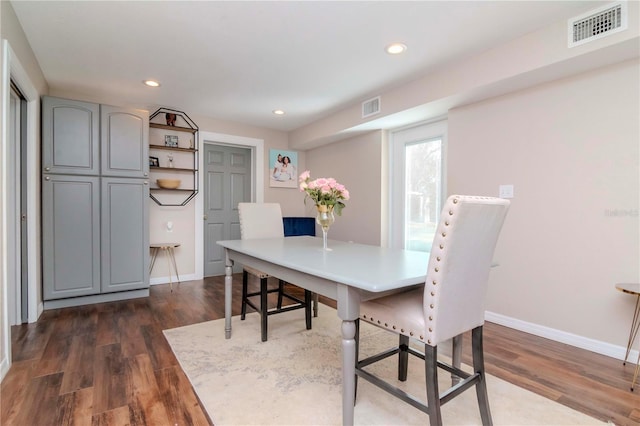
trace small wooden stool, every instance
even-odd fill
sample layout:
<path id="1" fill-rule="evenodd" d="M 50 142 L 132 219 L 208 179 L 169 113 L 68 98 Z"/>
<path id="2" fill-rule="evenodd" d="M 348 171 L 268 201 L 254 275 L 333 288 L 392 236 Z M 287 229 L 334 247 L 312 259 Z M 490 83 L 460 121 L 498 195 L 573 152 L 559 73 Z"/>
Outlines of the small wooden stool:
<path id="1" fill-rule="evenodd" d="M 151 259 L 149 271 L 149 274 L 151 274 L 159 251 L 161 250 L 165 252 L 169 269 L 169 277 L 170 289 L 172 293 L 171 263 L 173 266 L 178 284 L 180 284 L 179 276 L 175 259 L 174 248 L 180 247 L 180 243 L 157 243 L 155 244 L 150 244 L 151 254 Z"/>

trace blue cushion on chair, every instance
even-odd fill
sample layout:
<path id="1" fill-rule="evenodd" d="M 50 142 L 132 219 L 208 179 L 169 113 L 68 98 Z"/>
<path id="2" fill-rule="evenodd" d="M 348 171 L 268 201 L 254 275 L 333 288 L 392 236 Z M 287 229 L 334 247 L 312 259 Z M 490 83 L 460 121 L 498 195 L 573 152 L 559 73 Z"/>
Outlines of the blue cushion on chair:
<path id="1" fill-rule="evenodd" d="M 285 237 L 292 236 L 296 236 L 307 235 L 314 236 L 316 235 L 315 218 L 309 217 L 283 217 L 284 233 Z"/>

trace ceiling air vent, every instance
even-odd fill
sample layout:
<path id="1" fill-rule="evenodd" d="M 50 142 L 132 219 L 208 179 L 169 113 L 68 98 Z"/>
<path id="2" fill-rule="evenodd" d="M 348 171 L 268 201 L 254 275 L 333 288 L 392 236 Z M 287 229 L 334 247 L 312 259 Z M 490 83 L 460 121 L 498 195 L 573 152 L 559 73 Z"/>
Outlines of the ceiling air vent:
<path id="1" fill-rule="evenodd" d="M 373 98 L 362 103 L 362 118 L 366 118 L 378 114 L 380 111 L 380 104 L 381 100 L 380 96 Z"/>
<path id="2" fill-rule="evenodd" d="M 627 2 L 623 1 L 614 3 L 598 9 L 596 9 L 568 20 L 568 47 L 574 47 L 609 35 L 627 29 Z"/>

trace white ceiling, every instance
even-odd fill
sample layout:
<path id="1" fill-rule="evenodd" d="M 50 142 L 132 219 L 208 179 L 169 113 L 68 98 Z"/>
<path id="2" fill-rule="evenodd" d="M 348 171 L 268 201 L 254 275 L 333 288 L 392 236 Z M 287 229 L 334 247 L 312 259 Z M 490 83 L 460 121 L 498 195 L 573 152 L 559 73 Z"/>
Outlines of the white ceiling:
<path id="1" fill-rule="evenodd" d="M 605 2 L 583 1 L 382 1 L 377 2 L 317 1 L 288 2 L 210 1 L 11 1 L 51 90 L 69 92 L 100 99 L 118 99 L 121 105 L 142 106 L 147 108 L 168 107 L 194 114 L 287 131 L 301 127 L 347 106 L 363 101 L 385 90 L 417 78 L 444 64 L 482 51 L 538 29 L 598 7 Z M 405 43 L 409 49 L 403 56 L 390 56 L 384 52 L 385 45 L 397 41 Z M 163 86 L 155 89 L 142 85 L 143 79 L 157 79 Z M 272 115 L 274 109 L 286 110 L 285 116 Z"/>

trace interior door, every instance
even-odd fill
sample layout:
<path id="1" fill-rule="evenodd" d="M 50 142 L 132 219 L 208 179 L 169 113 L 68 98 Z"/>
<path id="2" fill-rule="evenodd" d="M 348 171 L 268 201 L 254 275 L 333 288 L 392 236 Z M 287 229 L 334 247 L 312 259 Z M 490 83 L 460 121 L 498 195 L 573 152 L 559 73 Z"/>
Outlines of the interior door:
<path id="1" fill-rule="evenodd" d="M 204 276 L 213 276 L 224 275 L 225 264 L 224 249 L 215 243 L 220 240 L 235 239 L 240 239 L 240 230 L 237 206 L 239 202 L 251 201 L 251 184 L 252 178 L 251 149 L 220 145 L 204 144 L 203 154 L 204 196 Z"/>
<path id="2" fill-rule="evenodd" d="M 22 189 L 21 178 L 21 152 L 22 146 L 21 141 L 23 128 L 21 124 L 22 104 L 22 98 L 19 92 L 12 84 L 9 95 L 9 119 L 7 124 L 9 140 L 7 146 L 7 184 L 7 192 L 6 196 L 7 204 L 6 215 L 7 231 L 6 238 L 7 256 L 7 302 L 9 325 L 15 325 L 25 321 L 25 305 L 22 300 L 22 275 L 23 271 L 22 252 L 23 240 L 22 236 L 23 222 L 26 226 L 26 221 L 22 221 L 21 200 Z"/>

